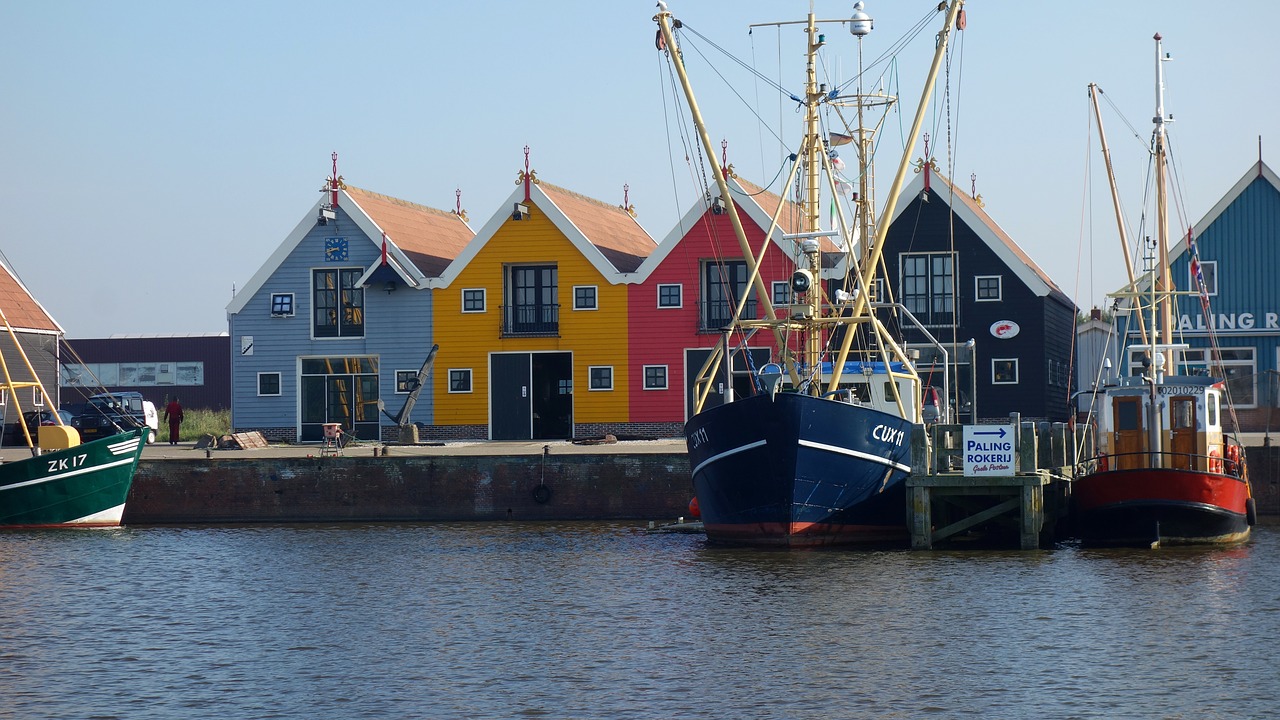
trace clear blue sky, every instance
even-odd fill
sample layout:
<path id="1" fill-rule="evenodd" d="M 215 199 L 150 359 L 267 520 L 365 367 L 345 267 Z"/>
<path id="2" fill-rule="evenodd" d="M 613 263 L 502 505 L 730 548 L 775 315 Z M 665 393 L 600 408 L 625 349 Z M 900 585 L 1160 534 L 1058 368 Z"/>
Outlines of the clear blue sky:
<path id="1" fill-rule="evenodd" d="M 668 120 L 675 112 L 654 41 L 654 2 L 610 0 L 431 2 L 15 2 L 0 4 L 7 39 L 0 48 L 0 192 L 6 217 L 0 250 L 73 339 L 125 333 L 180 334 L 226 331 L 225 306 L 312 206 L 336 149 L 342 174 L 351 184 L 434 207 L 452 209 L 458 187 L 475 229 L 500 210 L 528 146 L 541 179 L 619 204 L 626 182 L 644 228 L 661 240 L 696 196 L 682 152 L 668 145 Z M 1142 137 L 1140 142 L 1113 113 L 1106 126 L 1130 213 L 1139 211 L 1153 104 L 1154 33 L 1160 31 L 1175 61 L 1165 66 L 1175 155 L 1189 220 L 1198 221 L 1256 160 L 1259 135 L 1269 164 L 1280 167 L 1280 93 L 1275 92 L 1273 34 L 1280 25 L 1280 8 L 1273 2 L 972 1 L 953 75 L 951 167 L 939 147 L 940 166 L 966 188 L 973 172 L 989 213 L 1083 308 L 1098 302 L 1123 279 L 1109 202 L 1101 187 L 1086 194 L 1086 171 L 1102 179 L 1096 141 L 1090 152 L 1086 85 L 1097 81 Z M 690 26 L 776 79 L 781 55 L 787 89 L 799 89 L 802 69 L 795 46 L 779 48 L 777 30 L 747 32 L 748 23 L 804 18 L 807 2 L 672 0 L 671 9 Z M 765 184 L 777 170 L 777 144 L 700 58 L 689 59 L 714 139 L 729 139 L 731 160 L 745 178 Z M 927 0 L 871 0 L 866 7 L 877 23 L 866 54 L 876 56 L 934 4 Z M 749 103 L 794 146 L 794 113 L 763 83 L 754 83 L 722 57 L 711 57 Z M 903 97 L 914 107 L 929 47 L 917 42 L 897 69 Z M 853 2 L 819 2 L 818 17 L 847 17 Z M 854 47 L 843 28 L 831 26 L 828 51 Z M 946 137 L 946 112 L 930 120 L 937 136 Z M 897 120 L 885 141 L 898 154 Z M 882 194 L 892 168 L 881 164 Z"/>

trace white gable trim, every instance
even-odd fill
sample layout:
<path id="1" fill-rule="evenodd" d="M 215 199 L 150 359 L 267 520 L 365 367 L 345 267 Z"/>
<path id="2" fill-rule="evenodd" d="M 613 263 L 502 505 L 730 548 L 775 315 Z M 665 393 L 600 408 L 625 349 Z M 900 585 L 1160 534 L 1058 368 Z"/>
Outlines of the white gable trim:
<path id="1" fill-rule="evenodd" d="M 324 203 L 323 199 L 317 201 L 294 229 L 250 279 L 226 307 L 227 315 L 234 315 L 242 311 L 255 294 L 263 288 L 268 280 L 314 227 L 320 208 Z"/>
<path id="2" fill-rule="evenodd" d="M 1280 193 L 1280 177 L 1263 162 L 1252 163 L 1249 169 L 1235 184 L 1192 229 L 1198 238 L 1229 207 L 1236 202 L 1246 189 L 1258 179 L 1260 175 Z M 1170 251 L 1170 260 L 1180 258 L 1187 250 L 1187 239 L 1184 232 L 1181 238 Z"/>
<path id="3" fill-rule="evenodd" d="M 952 209 L 960 220 L 975 233 L 1012 273 L 1038 297 L 1048 296 L 1053 289 L 1027 263 L 1010 249 L 989 224 L 981 218 L 963 201 L 950 204 L 949 197 L 951 192 L 956 192 L 953 185 L 938 173 L 931 172 L 933 179 L 931 186 L 933 197 L 939 198 Z M 911 200 L 920 195 L 924 188 L 924 173 L 919 173 L 900 193 L 893 218 L 889 221 L 891 227 L 911 204 Z"/>
<path id="4" fill-rule="evenodd" d="M 315 227 L 320 208 L 326 204 L 327 195 L 314 203 L 311 209 L 225 308 L 229 315 L 238 314 L 263 287 L 290 255 Z M 367 241 L 373 243 L 381 253 L 382 230 L 346 191 L 342 190 L 339 195 L 339 206 L 365 235 Z M 422 288 L 425 283 L 425 276 L 394 243 L 393 237 L 387 235 L 388 259 L 396 262 L 392 265 L 409 287 Z M 380 264 L 380 260 L 361 278 L 361 282 Z"/>
<path id="5" fill-rule="evenodd" d="M 603 254 L 567 216 L 557 207 L 553 201 L 536 183 L 531 186 L 530 202 L 547 215 L 553 224 L 610 284 L 627 284 L 639 282 L 639 273 L 621 273 L 607 260 Z M 425 278 L 425 286 L 429 288 L 447 288 L 495 235 L 511 218 L 515 203 L 524 203 L 523 186 L 518 186 L 438 278 Z"/>

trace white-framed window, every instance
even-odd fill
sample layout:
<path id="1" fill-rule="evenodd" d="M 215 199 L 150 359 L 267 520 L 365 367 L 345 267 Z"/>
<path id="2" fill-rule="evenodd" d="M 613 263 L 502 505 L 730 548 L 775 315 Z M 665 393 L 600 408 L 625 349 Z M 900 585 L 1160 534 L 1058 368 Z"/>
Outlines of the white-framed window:
<path id="1" fill-rule="evenodd" d="M 260 372 L 257 374 L 258 388 L 257 396 L 281 396 L 281 373 L 277 372 Z"/>
<path id="2" fill-rule="evenodd" d="M 664 390 L 668 389 L 668 365 L 647 365 L 643 367 L 643 389 L 648 390 Z"/>
<path id="3" fill-rule="evenodd" d="M 588 368 L 589 382 L 589 391 L 607 391 L 613 389 L 613 366 L 591 366 Z"/>
<path id="4" fill-rule="evenodd" d="M 682 308 L 682 285 L 678 284 L 659 284 L 657 287 L 657 308 Z"/>
<path id="5" fill-rule="evenodd" d="M 42 392 L 40 387 L 32 387 L 33 395 L 33 407 L 43 407 L 45 404 L 44 393 Z"/>
<path id="6" fill-rule="evenodd" d="M 418 371 L 412 370 L 395 370 L 395 394 L 410 394 L 417 385 L 417 377 Z"/>
<path id="7" fill-rule="evenodd" d="M 1217 286 L 1216 279 L 1217 261 L 1200 261 L 1199 264 L 1203 278 L 1207 296 L 1217 296 Z M 1194 263 L 1188 264 L 1188 287 L 1194 291 L 1199 290 L 1194 275 Z"/>
<path id="8" fill-rule="evenodd" d="M 992 358 L 992 384 L 998 385 L 1003 384 L 1019 384 L 1019 360 L 1016 358 Z"/>
<path id="9" fill-rule="evenodd" d="M 597 286 L 573 286 L 574 310 L 598 310 L 597 297 Z"/>
<path id="10" fill-rule="evenodd" d="M 773 281 L 771 284 L 771 302 L 776 306 L 790 304 L 792 301 L 790 284 L 786 281 Z"/>
<path id="11" fill-rule="evenodd" d="M 1215 350 L 1200 348 L 1184 350 L 1182 354 L 1185 367 L 1182 371 L 1190 374 L 1207 376 L 1224 380 L 1233 406 L 1241 409 L 1258 407 L 1256 349 L 1251 347 L 1232 347 Z M 1130 358 L 1131 367 L 1140 371 L 1142 360 L 1141 351 L 1133 351 Z"/>
<path id="12" fill-rule="evenodd" d="M 0 389 L 0 406 L 7 406 L 8 389 Z"/>
<path id="13" fill-rule="evenodd" d="M 998 275 L 988 275 L 984 276 L 975 276 L 975 301 L 980 302 L 993 302 L 1002 300 L 1002 276 Z"/>
<path id="14" fill-rule="evenodd" d="M 463 369 L 448 369 L 449 387 L 448 393 L 472 393 L 472 369 L 467 368 Z"/>
<path id="15" fill-rule="evenodd" d="M 486 290 L 483 288 L 468 288 L 462 290 L 462 313 L 484 313 L 486 310 Z"/>
<path id="16" fill-rule="evenodd" d="M 270 299 L 270 315 L 273 317 L 290 317 L 295 316 L 294 293 L 272 293 Z"/>

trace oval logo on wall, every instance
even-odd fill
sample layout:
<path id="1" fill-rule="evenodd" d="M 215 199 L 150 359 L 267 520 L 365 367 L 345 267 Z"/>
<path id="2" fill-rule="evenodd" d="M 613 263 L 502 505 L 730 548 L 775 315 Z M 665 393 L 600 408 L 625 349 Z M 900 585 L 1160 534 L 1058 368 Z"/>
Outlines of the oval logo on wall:
<path id="1" fill-rule="evenodd" d="M 1002 320 L 994 322 L 990 327 L 990 332 L 993 337 L 1000 339 L 1010 339 L 1018 335 L 1020 328 L 1018 324 L 1011 320 Z"/>

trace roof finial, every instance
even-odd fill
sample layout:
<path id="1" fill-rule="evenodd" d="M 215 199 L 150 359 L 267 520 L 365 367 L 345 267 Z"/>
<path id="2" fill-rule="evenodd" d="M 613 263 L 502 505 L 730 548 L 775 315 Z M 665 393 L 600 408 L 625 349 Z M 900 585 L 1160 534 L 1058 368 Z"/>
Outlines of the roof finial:
<path id="1" fill-rule="evenodd" d="M 456 198 L 456 208 L 454 212 L 463 222 L 468 222 L 468 217 L 466 211 L 462 209 L 461 202 L 461 196 L 462 192 L 459 187 L 455 192 Z"/>
<path id="2" fill-rule="evenodd" d="M 976 173 L 971 173 L 971 194 L 975 202 L 980 208 L 985 206 L 981 195 L 976 192 Z"/>
<path id="3" fill-rule="evenodd" d="M 321 190 L 322 193 L 326 192 L 330 194 L 329 203 L 328 207 L 331 209 L 338 207 L 338 190 L 347 188 L 342 177 L 338 175 L 337 166 L 337 161 L 338 155 L 336 151 L 331 152 L 332 168 L 332 175 L 328 178 L 326 178 L 325 183 Z"/>
<path id="4" fill-rule="evenodd" d="M 938 171 L 937 166 L 930 154 L 929 149 L 930 137 L 928 133 L 923 133 L 923 140 L 924 151 L 922 159 L 916 161 L 916 166 L 914 172 L 924 172 L 924 188 L 921 194 L 921 199 L 927 201 L 927 192 L 931 187 L 931 180 L 930 171 Z"/>
<path id="5" fill-rule="evenodd" d="M 526 203 L 531 201 L 531 184 L 540 184 L 536 176 L 536 171 L 530 170 L 530 163 L 529 159 L 530 149 L 528 145 L 524 146 L 525 164 L 524 170 L 519 172 L 517 177 L 516 184 L 524 183 L 524 200 Z"/>
<path id="6" fill-rule="evenodd" d="M 726 177 L 737 177 L 732 165 L 727 162 L 727 139 L 722 139 L 721 145 L 722 151 L 722 171 Z"/>
<path id="7" fill-rule="evenodd" d="M 623 188 L 624 190 L 624 199 L 623 203 L 620 207 L 634 218 L 637 214 L 634 206 L 629 203 L 629 184 L 624 184 Z"/>

